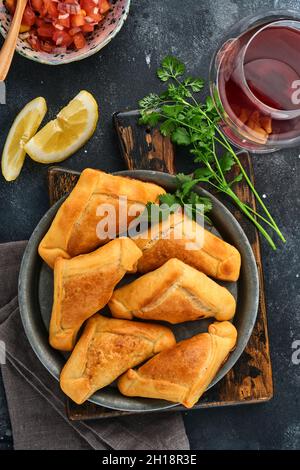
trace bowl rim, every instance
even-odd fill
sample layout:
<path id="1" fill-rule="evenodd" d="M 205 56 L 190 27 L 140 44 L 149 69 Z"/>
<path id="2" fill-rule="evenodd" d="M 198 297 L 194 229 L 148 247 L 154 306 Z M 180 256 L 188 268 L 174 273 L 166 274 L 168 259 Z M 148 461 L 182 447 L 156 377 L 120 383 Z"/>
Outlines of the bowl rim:
<path id="1" fill-rule="evenodd" d="M 82 60 L 91 56 L 97 53 L 109 43 L 119 32 L 123 26 L 128 16 L 130 8 L 131 0 L 126 0 L 126 6 L 124 12 L 121 17 L 117 25 L 104 41 L 99 44 L 94 48 L 81 53 L 73 57 L 68 58 L 68 56 L 65 58 L 57 62 L 52 62 L 50 59 L 48 60 L 43 56 L 39 58 L 33 56 L 31 57 L 25 53 L 22 49 L 16 46 L 16 52 L 20 55 L 32 61 L 43 64 L 53 66 L 59 66 Z M 0 28 L 0 33 L 5 40 L 6 36 L 3 31 L 3 28 Z M 51 56 L 51 54 L 48 55 Z"/>
<path id="2" fill-rule="evenodd" d="M 67 194 L 54 204 L 44 215 L 32 233 L 24 253 L 20 270 L 18 287 L 20 314 L 26 335 L 35 353 L 49 373 L 59 381 L 60 368 L 59 364 L 65 360 L 59 352 L 54 350 L 48 344 L 43 344 L 43 333 L 39 331 L 32 331 L 32 323 L 30 317 L 30 312 L 37 308 L 36 298 L 33 302 L 30 296 L 32 288 L 32 280 L 36 277 L 36 273 L 30 272 L 34 268 L 39 257 L 37 253 L 37 247 L 39 243 L 41 229 L 50 225 L 58 209 L 67 196 Z M 230 233 L 237 233 L 236 237 L 240 239 L 239 244 L 242 249 L 242 269 L 246 269 L 245 277 L 250 282 L 244 295 L 247 305 L 250 310 L 249 316 L 246 320 L 246 334 L 244 331 L 242 339 L 238 336 L 238 343 L 207 388 L 207 390 L 214 386 L 232 369 L 244 351 L 251 335 L 256 322 L 259 300 L 259 277 L 255 258 L 249 241 L 244 231 L 234 216 L 225 206 L 222 202 L 209 192 L 199 186 L 194 189 L 204 196 L 210 197 L 213 203 L 213 209 L 216 213 L 215 217 L 230 220 L 226 224 Z M 123 397 L 129 401 L 130 405 L 126 406 L 114 405 L 110 396 L 106 397 L 105 392 L 100 399 L 93 395 L 88 401 L 113 410 L 133 412 L 155 412 L 169 409 L 177 406 L 178 404 L 160 400 Z M 175 186 L 175 176 L 161 172 L 145 170 L 126 170 L 112 173 L 116 175 L 125 176 L 165 186 Z M 242 295 L 239 290 L 238 296 Z M 35 252 L 33 257 L 33 248 Z M 107 389 L 107 386 L 102 391 Z"/>

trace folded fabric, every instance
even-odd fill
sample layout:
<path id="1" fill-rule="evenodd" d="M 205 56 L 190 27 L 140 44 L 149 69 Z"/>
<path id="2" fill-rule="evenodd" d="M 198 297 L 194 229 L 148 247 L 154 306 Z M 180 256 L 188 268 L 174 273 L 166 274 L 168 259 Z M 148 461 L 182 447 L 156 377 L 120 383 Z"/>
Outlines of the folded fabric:
<path id="1" fill-rule="evenodd" d="M 17 242 L 0 245 L 0 338 L 5 344 L 6 354 L 6 362 L 1 368 L 11 423 L 15 449 L 61 449 L 134 450 L 138 449 L 147 450 L 181 450 L 190 449 L 181 414 L 177 412 L 166 414 L 135 415 L 111 419 L 85 422 L 69 421 L 65 413 L 65 396 L 61 391 L 58 383 L 46 370 L 35 355 L 28 341 L 23 329 L 18 309 L 17 284 L 19 265 L 27 242 Z"/>

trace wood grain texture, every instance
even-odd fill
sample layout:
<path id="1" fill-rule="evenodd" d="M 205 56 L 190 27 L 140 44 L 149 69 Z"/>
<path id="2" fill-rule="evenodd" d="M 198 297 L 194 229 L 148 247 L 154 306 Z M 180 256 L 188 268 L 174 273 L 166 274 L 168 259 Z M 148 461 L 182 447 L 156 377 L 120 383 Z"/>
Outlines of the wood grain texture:
<path id="1" fill-rule="evenodd" d="M 146 169 L 165 172 L 175 175 L 174 158 L 174 149 L 170 139 L 162 136 L 158 129 L 151 129 L 147 127 L 137 125 L 138 114 L 137 110 L 125 113 L 115 113 L 114 119 L 120 146 L 121 152 L 129 170 L 140 169 Z"/>
<path id="2" fill-rule="evenodd" d="M 241 357 L 229 373 L 214 387 L 206 392 L 198 403 L 193 409 L 258 403 L 270 400 L 273 395 L 273 389 L 272 372 L 269 347 L 263 273 L 260 246 L 259 235 L 253 224 L 249 221 L 228 201 L 222 198 L 222 202 L 231 210 L 243 228 L 250 241 L 257 263 L 260 281 L 260 300 L 257 321 L 247 347 Z M 155 158 L 149 157 L 148 141 L 152 143 L 155 130 L 146 132 L 136 125 L 137 121 L 137 113 L 132 112 L 128 113 L 120 113 L 114 116 L 115 122 L 120 138 L 121 151 L 129 169 L 152 169 L 174 170 L 173 159 L 175 154 L 171 142 L 160 143 L 155 152 L 159 149 L 163 154 L 157 168 Z M 49 170 L 49 190 L 51 204 L 70 191 L 76 183 L 79 173 L 52 166 Z M 88 402 L 79 406 L 68 400 L 67 405 L 67 414 L 71 420 L 81 420 L 107 418 L 126 415 L 134 413 L 114 411 L 92 404 Z M 255 210 L 256 202 L 247 184 L 243 181 L 235 189 L 240 198 Z M 240 152 L 240 159 L 253 182 L 254 180 L 251 158 L 247 152 Z M 176 410 L 186 410 L 182 405 L 166 411 Z M 233 176 L 239 172 L 235 167 L 232 171 Z M 147 142 L 142 142 L 143 137 Z"/>
<path id="3" fill-rule="evenodd" d="M 252 223 L 242 215 L 238 209 L 229 205 L 226 199 L 224 202 L 232 211 L 247 235 L 252 247 L 255 257 L 258 269 L 260 284 L 260 297 L 257 321 L 250 339 L 246 348 L 243 354 L 233 369 L 229 372 L 225 378 L 223 386 L 220 391 L 220 399 L 225 400 L 230 396 L 234 401 L 242 403 L 266 401 L 272 398 L 273 394 L 273 385 L 267 323 L 267 317 L 264 286 L 264 280 L 259 237 L 258 232 Z M 240 199 L 256 210 L 256 201 L 245 181 L 235 186 L 235 190 Z M 240 152 L 240 159 L 252 182 L 254 182 L 254 176 L 251 158 L 247 152 Z M 233 176 L 238 173 L 236 166 L 233 170 Z"/>

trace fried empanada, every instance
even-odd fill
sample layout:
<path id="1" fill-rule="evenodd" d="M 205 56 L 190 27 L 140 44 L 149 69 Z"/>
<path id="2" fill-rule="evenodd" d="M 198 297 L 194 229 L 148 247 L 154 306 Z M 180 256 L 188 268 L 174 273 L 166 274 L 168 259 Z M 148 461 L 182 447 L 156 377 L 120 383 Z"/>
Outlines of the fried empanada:
<path id="1" fill-rule="evenodd" d="M 113 238 L 120 233 L 124 233 L 130 223 L 136 216 L 134 209 L 141 213 L 148 202 L 156 202 L 159 195 L 165 193 L 162 188 L 154 184 L 144 182 L 126 177 L 116 176 L 92 169 L 84 169 L 74 189 L 59 209 L 48 231 L 39 245 L 39 254 L 48 265 L 53 268 L 56 257 L 60 257 L 68 259 L 81 254 L 89 253 Z M 110 235 L 99 229 L 99 224 L 109 219 L 106 210 L 108 205 L 113 209 L 112 214 L 115 220 L 111 220 L 111 227 L 115 227 L 115 234 Z M 125 201 L 127 197 L 127 209 L 123 210 Z"/>
<path id="2" fill-rule="evenodd" d="M 78 404 L 82 403 L 86 400 L 96 391 L 110 384 L 118 377 L 131 367 L 136 366 L 155 354 L 174 345 L 175 341 L 173 333 L 167 328 L 160 325 L 132 322 L 107 318 L 97 314 L 89 319 L 83 333 L 61 373 L 60 380 L 61 387 L 65 394 Z"/>
<path id="3" fill-rule="evenodd" d="M 241 260 L 240 254 L 236 248 L 204 229 L 197 223 L 189 219 L 182 214 L 175 213 L 155 227 L 150 228 L 147 233 L 143 233 L 134 238 L 135 243 L 143 251 L 143 257 L 139 260 L 138 267 L 138 271 L 142 273 L 146 273 L 155 269 L 162 265 L 168 260 L 172 258 L 177 258 L 211 277 L 221 280 L 230 281 L 237 281 L 240 272 Z"/>
<path id="4" fill-rule="evenodd" d="M 193 407 L 205 391 L 226 359 L 230 352 L 235 346 L 237 338 L 237 332 L 234 326 L 229 322 L 222 322 L 209 325 L 208 333 L 202 333 L 183 341 L 160 353 L 140 367 L 137 371 L 130 369 L 118 380 L 118 388 L 123 395 L 130 396 L 162 399 L 181 404 L 188 408 Z"/>
<path id="5" fill-rule="evenodd" d="M 50 324 L 49 341 L 52 347 L 61 350 L 68 351 L 73 349 L 78 332 L 84 321 L 106 305 L 110 298 L 116 285 L 127 272 L 134 272 L 141 252 L 130 238 L 120 238 L 110 242 L 104 246 L 91 253 L 75 257 L 69 260 L 61 258 L 56 259 L 54 269 L 54 300 Z"/>
<path id="6" fill-rule="evenodd" d="M 220 321 L 232 319 L 235 313 L 236 303 L 234 298 L 228 290 L 215 282 L 204 274 L 175 258 L 168 261 L 161 267 L 114 291 L 108 305 L 114 317 L 128 319 L 135 317 L 150 320 L 157 320 L 166 321 L 173 324 L 205 318 L 214 317 Z"/>

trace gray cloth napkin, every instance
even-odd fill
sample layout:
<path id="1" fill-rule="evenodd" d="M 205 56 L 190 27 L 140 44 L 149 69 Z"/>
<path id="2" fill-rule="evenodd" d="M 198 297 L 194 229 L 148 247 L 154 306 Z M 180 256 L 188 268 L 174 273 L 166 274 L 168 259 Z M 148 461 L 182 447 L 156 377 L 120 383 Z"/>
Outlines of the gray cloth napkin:
<path id="1" fill-rule="evenodd" d="M 181 413 L 139 415 L 85 422 L 70 422 L 65 413 L 65 397 L 61 391 L 58 382 L 47 372 L 33 352 L 24 332 L 19 313 L 17 293 L 18 274 L 22 255 L 26 246 L 26 242 L 15 242 L 0 245 L 0 340 L 5 343 L 6 355 L 6 362 L 1 368 L 11 422 L 15 449 L 53 449 L 142 450 L 189 450 L 189 444 L 186 434 Z"/>

